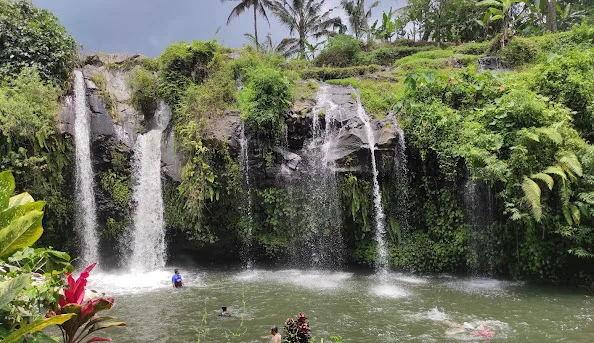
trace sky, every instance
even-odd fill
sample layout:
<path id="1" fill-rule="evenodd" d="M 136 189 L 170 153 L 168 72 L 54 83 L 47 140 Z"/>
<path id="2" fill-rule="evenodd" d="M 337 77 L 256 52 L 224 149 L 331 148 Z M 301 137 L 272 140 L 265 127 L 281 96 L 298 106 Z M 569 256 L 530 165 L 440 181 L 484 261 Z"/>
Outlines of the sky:
<path id="1" fill-rule="evenodd" d="M 53 12 L 79 44 L 82 44 L 84 52 L 131 53 L 138 53 L 151 57 L 158 56 L 169 44 L 180 41 L 205 40 L 215 39 L 226 46 L 240 47 L 247 42 L 244 33 L 253 33 L 253 14 L 245 12 L 239 17 L 233 19 L 230 24 L 226 25 L 228 16 L 237 1 L 203 0 L 32 0 L 35 5 Z M 263 17 L 258 18 L 258 33 L 261 40 L 270 32 L 275 44 L 289 36 L 287 30 L 279 24 L 273 16 L 269 14 L 270 27 Z M 400 7 L 404 0 L 381 0 L 380 5 L 372 11 L 373 17 L 370 24 L 376 19 L 381 17 L 382 12 L 394 8 Z M 340 0 L 325 0 L 329 8 L 339 6 Z M 345 15 L 338 8 L 335 13 Z"/>

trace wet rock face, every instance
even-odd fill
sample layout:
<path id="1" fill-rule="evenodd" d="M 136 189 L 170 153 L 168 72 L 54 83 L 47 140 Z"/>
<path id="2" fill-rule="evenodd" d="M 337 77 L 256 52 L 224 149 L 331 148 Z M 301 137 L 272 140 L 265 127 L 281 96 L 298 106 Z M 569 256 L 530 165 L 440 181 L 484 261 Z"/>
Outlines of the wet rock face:
<path id="1" fill-rule="evenodd" d="M 499 57 L 495 56 L 487 56 L 485 57 L 479 58 L 478 63 L 479 66 L 478 69 L 479 72 L 487 70 L 497 70 L 502 69 L 502 65 L 500 60 Z"/>
<path id="2" fill-rule="evenodd" d="M 139 135 L 152 127 L 152 117 L 139 112 L 130 105 L 131 92 L 128 85 L 132 67 L 139 64 L 145 57 L 141 55 L 113 54 L 100 54 L 82 55 L 79 64 L 85 78 L 87 107 L 91 120 L 91 136 L 92 144 L 99 142 L 98 147 L 104 147 L 109 150 L 112 146 L 106 146 L 104 142 L 111 142 L 115 144 L 124 144 L 130 155 Z M 163 171 L 165 175 L 174 180 L 180 181 L 182 160 L 181 155 L 175 152 L 173 138 L 174 127 L 169 127 L 163 134 L 162 157 Z M 76 117 L 72 96 L 67 96 L 63 102 L 60 114 L 59 127 L 62 133 L 74 134 L 74 122 Z M 95 153 L 102 154 L 101 150 Z"/>

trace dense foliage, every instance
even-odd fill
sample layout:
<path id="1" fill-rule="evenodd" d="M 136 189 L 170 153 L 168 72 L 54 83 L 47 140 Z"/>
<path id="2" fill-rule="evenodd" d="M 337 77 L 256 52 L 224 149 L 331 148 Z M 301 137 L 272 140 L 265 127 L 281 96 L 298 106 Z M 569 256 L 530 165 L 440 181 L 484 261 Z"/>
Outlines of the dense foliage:
<path id="1" fill-rule="evenodd" d="M 4 78 L 13 74 L 17 74 L 24 68 L 36 67 L 42 79 L 61 86 L 66 82 L 73 68 L 76 55 L 76 42 L 59 23 L 57 18 L 48 11 L 39 9 L 33 6 L 31 2 L 27 0 L 14 1 L 10 0 L 1 0 L 0 5 L 0 79 Z"/>

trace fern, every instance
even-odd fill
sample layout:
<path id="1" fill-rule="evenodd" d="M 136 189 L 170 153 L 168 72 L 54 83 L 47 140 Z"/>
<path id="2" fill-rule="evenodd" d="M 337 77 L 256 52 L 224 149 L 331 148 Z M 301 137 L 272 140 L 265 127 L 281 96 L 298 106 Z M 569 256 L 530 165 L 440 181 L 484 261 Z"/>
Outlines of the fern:
<path id="1" fill-rule="evenodd" d="M 564 170 L 572 173 L 580 177 L 583 176 L 583 172 L 581 164 L 575 154 L 568 152 L 564 152 L 558 160 L 559 163 Z"/>
<path id="2" fill-rule="evenodd" d="M 525 198 L 526 203 L 531 207 L 532 215 L 537 222 L 541 221 L 542 213 L 542 209 L 540 200 L 541 194 L 541 190 L 537 183 L 525 176 L 522 184 L 522 188 L 524 192 Z"/>
<path id="3" fill-rule="evenodd" d="M 549 189 L 550 190 L 552 190 L 554 185 L 554 179 L 549 175 L 545 173 L 538 173 L 531 176 L 532 179 L 536 179 L 541 181 L 545 183 Z"/>
<path id="4" fill-rule="evenodd" d="M 543 173 L 555 175 L 561 177 L 564 185 L 566 180 L 567 182 L 567 176 L 565 172 L 560 167 L 556 166 L 550 166 L 543 171 Z"/>
<path id="5" fill-rule="evenodd" d="M 545 127 L 541 128 L 537 128 L 536 131 L 538 133 L 542 136 L 544 136 L 550 140 L 557 145 L 561 145 L 563 142 L 563 138 L 561 134 L 554 128 L 548 127 Z"/>

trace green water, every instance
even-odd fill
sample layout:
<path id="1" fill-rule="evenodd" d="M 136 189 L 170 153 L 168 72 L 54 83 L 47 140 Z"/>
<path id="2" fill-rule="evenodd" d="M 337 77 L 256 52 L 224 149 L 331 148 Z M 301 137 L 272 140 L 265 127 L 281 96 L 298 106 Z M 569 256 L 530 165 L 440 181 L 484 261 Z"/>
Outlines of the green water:
<path id="1" fill-rule="evenodd" d="M 269 342 L 270 338 L 262 338 L 273 324 L 281 327 L 286 318 L 303 311 L 309 318 L 312 334 L 318 339 L 340 334 L 345 342 L 446 342 L 469 341 L 544 342 L 594 342 L 594 298 L 582 292 L 489 279 L 434 276 L 423 277 L 392 273 L 383 282 L 376 276 L 355 273 L 287 270 L 283 271 L 261 270 L 247 272 L 231 271 L 181 270 L 186 287 L 182 289 L 172 289 L 169 283 L 170 270 L 138 275 L 99 274 L 89 281 L 91 286 L 115 297 L 116 305 L 110 313 L 127 322 L 129 326 L 105 331 L 116 342 Z M 490 339 L 475 338 L 465 333 L 453 334 L 445 323 L 445 319 L 474 326 L 487 323 L 496 334 Z M 232 318 L 220 318 L 216 315 L 223 304 L 236 316 Z"/>

